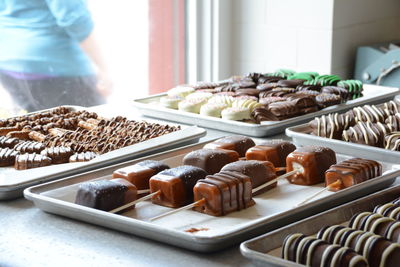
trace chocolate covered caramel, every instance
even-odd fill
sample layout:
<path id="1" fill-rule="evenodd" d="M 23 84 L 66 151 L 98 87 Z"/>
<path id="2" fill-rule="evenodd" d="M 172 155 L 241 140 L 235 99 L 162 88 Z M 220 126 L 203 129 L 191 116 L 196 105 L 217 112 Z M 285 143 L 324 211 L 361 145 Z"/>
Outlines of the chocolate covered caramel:
<path id="1" fill-rule="evenodd" d="M 85 182 L 80 184 L 76 196 L 75 203 L 84 206 L 106 211 L 109 211 L 131 202 L 137 199 L 137 191 L 136 187 L 125 179 L 113 179 L 111 180 L 101 180 L 91 181 Z"/>
<path id="2" fill-rule="evenodd" d="M 237 152 L 238 152 L 240 157 L 244 157 L 247 150 L 251 147 L 255 146 L 254 142 L 251 138 L 244 136 L 239 135 L 235 135 L 233 136 L 224 137 L 212 142 L 205 145 L 204 148 L 209 149 L 222 149 L 233 150 Z"/>
<path id="3" fill-rule="evenodd" d="M 352 158 L 331 166 L 325 173 L 325 181 L 327 186 L 332 185 L 337 185 L 329 187 L 331 191 L 337 191 L 351 186 L 382 175 L 382 165 L 376 161 L 358 158 Z M 339 179 L 341 183 L 336 183 Z"/>
<path id="4" fill-rule="evenodd" d="M 246 160 L 254 160 L 269 161 L 273 163 L 275 167 L 286 167 L 286 156 L 297 148 L 290 142 L 282 140 L 274 140 L 270 140 L 262 142 L 262 143 L 247 150 L 246 155 Z"/>
<path id="5" fill-rule="evenodd" d="M 168 165 L 160 161 L 150 160 L 145 160 L 130 166 L 118 169 L 112 173 L 112 178 L 122 178 L 127 180 L 136 186 L 138 190 L 149 189 L 149 179 L 154 175 L 162 171 L 170 168 Z"/>
<path id="6" fill-rule="evenodd" d="M 177 167 L 164 170 L 150 178 L 149 183 L 151 193 L 158 192 L 160 193 L 152 197 L 152 203 L 160 205 L 175 208 L 180 207 L 193 202 L 193 188 L 197 181 L 206 177 L 207 173 L 203 169 L 192 166 L 184 165 Z"/>
<path id="7" fill-rule="evenodd" d="M 239 155 L 236 151 L 232 150 L 218 149 L 201 149 L 190 152 L 183 158 L 183 165 L 189 165 L 198 167 L 204 170 L 209 174 L 214 174 L 220 171 L 223 166 L 232 162 L 239 160 Z"/>
<path id="8" fill-rule="evenodd" d="M 301 185 L 311 185 L 320 183 L 324 182 L 325 176 L 325 171 L 332 165 L 336 163 L 336 155 L 334 151 L 329 148 L 316 146 L 306 146 L 304 147 L 300 147 L 288 155 L 286 159 L 287 172 L 294 170 L 298 170 L 298 173 L 290 176 L 287 178 L 290 183 Z"/>

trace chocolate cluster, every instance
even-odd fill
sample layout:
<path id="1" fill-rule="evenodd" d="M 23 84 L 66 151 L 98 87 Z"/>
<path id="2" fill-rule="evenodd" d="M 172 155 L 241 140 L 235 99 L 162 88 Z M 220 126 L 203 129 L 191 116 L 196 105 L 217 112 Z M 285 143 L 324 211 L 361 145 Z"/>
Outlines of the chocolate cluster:
<path id="1" fill-rule="evenodd" d="M 360 107 L 356 107 L 349 111 L 343 114 L 335 113 L 318 117 L 313 120 L 309 123 L 312 135 L 334 139 L 342 140 L 355 143 L 368 145 L 398 151 L 400 151 L 400 115 L 399 111 L 400 107 L 400 103 L 393 100 L 378 106 L 374 105 L 367 105 Z"/>
<path id="2" fill-rule="evenodd" d="M 13 166 L 19 170 L 70 162 L 81 162 L 90 160 L 101 154 L 179 130 L 180 127 L 144 122 L 131 121 L 123 117 L 117 117 L 110 119 L 101 118 L 96 113 L 85 111 L 74 111 L 66 107 L 59 107 L 54 109 L 29 115 L 6 119 L 0 121 L 0 166 Z"/>

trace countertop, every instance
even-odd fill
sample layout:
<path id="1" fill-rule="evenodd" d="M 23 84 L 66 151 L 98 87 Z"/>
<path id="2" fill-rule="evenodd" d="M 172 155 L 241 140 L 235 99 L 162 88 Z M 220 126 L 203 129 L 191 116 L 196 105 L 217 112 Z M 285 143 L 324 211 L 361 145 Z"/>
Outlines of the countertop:
<path id="1" fill-rule="evenodd" d="M 36 208 L 30 201 L 21 198 L 16 200 L 6 201 L 0 201 L 0 267 L 29 266 L 251 266 L 251 263 L 240 254 L 239 245 L 216 253 L 202 254 L 167 245 L 131 235 L 93 225 L 46 213 Z M 106 107 L 112 109 L 116 116 L 136 113 L 130 106 L 120 106 L 116 107 L 108 105 Z M 204 141 L 231 134 L 224 132 L 207 129 L 208 134 L 199 141 Z M 285 138 L 284 134 L 269 138 Z"/>

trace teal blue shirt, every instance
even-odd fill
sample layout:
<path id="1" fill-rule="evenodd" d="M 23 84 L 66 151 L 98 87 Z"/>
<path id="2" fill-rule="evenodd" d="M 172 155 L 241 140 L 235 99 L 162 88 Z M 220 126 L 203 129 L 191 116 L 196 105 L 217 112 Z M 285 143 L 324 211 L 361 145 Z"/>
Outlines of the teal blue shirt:
<path id="1" fill-rule="evenodd" d="M 0 70 L 39 74 L 55 76 L 81 76 L 92 75 L 94 72 L 91 62 L 84 52 L 80 48 L 79 43 L 85 39 L 90 34 L 93 29 L 93 22 L 87 7 L 85 0 L 0 0 Z"/>

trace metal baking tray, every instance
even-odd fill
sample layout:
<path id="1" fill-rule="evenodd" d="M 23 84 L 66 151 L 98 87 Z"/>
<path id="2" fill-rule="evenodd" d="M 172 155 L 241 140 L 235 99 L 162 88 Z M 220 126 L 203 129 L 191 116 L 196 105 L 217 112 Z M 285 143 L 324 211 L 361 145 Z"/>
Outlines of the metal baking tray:
<path id="1" fill-rule="evenodd" d="M 180 165 L 185 154 L 204 146 L 206 142 L 199 144 L 112 166 L 26 189 L 24 193 L 26 198 L 34 202 L 36 206 L 44 211 L 60 215 L 147 238 L 196 251 L 207 252 L 219 250 L 233 245 L 253 237 L 296 221 L 386 187 L 392 184 L 396 177 L 400 175 L 399 165 L 383 163 L 385 172 L 383 176 L 362 183 L 335 193 L 331 192 L 326 192 L 303 206 L 296 206 L 304 198 L 320 190 L 325 185 L 321 184 L 313 186 L 302 186 L 289 184 L 286 179 L 280 180 L 276 188 L 255 197 L 256 205 L 242 211 L 234 212 L 222 217 L 215 217 L 189 210 L 151 222 L 147 219 L 172 209 L 152 204 L 149 200 L 139 203 L 134 210 L 118 215 L 74 204 L 74 201 L 79 183 L 94 179 L 110 179 L 113 171 L 146 159 L 161 160 L 172 167 Z M 193 233 L 184 231 L 191 229 L 204 229 Z M 338 155 L 338 160 L 349 158 L 349 156 Z"/>
<path id="2" fill-rule="evenodd" d="M 286 236 L 293 233 L 302 233 L 306 235 L 315 235 L 322 227 L 337 224 L 341 224 L 348 221 L 356 213 L 364 211 L 372 211 L 375 206 L 389 202 L 400 196 L 400 186 L 398 181 L 396 181 L 396 185 L 362 198 L 337 207 L 284 227 L 247 241 L 242 243 L 240 247 L 242 255 L 251 260 L 257 266 L 280 266 L 285 267 L 304 266 L 281 258 L 281 250 L 283 242 Z"/>
<path id="3" fill-rule="evenodd" d="M 211 128 L 246 135 L 257 137 L 268 136 L 284 132 L 286 128 L 301 123 L 308 121 L 315 117 L 334 112 L 345 111 L 354 107 L 366 104 L 376 104 L 391 100 L 395 95 L 399 93 L 399 88 L 387 87 L 364 84 L 364 96 L 354 100 L 350 100 L 345 103 L 328 107 L 320 111 L 280 121 L 274 121 L 262 122 L 262 124 L 255 124 L 243 122 L 227 120 L 188 112 L 165 108 L 159 105 L 159 99 L 167 94 L 159 94 L 144 98 L 137 99 L 133 101 L 134 106 L 144 115 L 182 123 L 193 124 L 203 127 Z"/>
<path id="4" fill-rule="evenodd" d="M 23 190 L 30 186 L 69 176 L 109 165 L 136 158 L 148 155 L 155 152 L 163 151 L 192 143 L 198 142 L 200 138 L 206 135 L 206 130 L 193 126 L 182 126 L 182 130 L 171 133 L 129 146 L 106 153 L 88 162 L 70 163 L 53 165 L 37 168 L 25 170 L 16 170 L 12 167 L 0 167 L 0 200 L 12 199 L 23 196 Z M 107 110 L 103 108 L 102 112 L 98 112 L 99 115 L 106 117 L 112 117 L 107 115 Z M 86 108 L 75 106 L 66 106 L 78 111 Z"/>
<path id="5" fill-rule="evenodd" d="M 350 153 L 355 156 L 362 157 L 366 155 L 370 158 L 380 161 L 385 161 L 400 164 L 400 151 L 394 151 L 382 148 L 348 142 L 340 140 L 332 139 L 316 136 L 310 134 L 311 130 L 308 124 L 304 124 L 286 129 L 286 135 L 292 138 L 294 143 L 297 145 L 318 145 L 328 147 L 338 152 L 343 153 Z"/>

